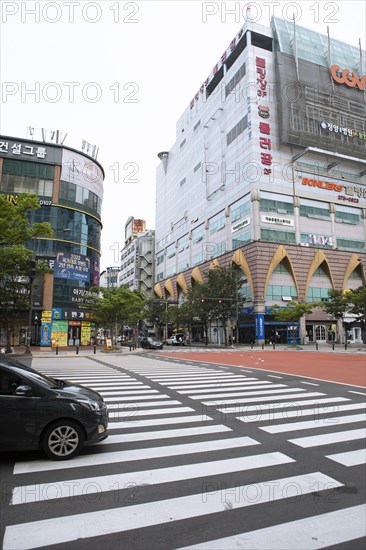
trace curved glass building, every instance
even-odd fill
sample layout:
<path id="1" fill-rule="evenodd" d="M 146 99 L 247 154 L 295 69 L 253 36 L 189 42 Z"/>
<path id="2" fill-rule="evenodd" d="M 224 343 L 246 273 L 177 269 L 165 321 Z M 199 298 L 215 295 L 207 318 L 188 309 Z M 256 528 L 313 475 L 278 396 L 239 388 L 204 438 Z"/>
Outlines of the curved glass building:
<path id="1" fill-rule="evenodd" d="M 33 287 L 31 344 L 45 346 L 87 345 L 93 342 L 95 326 L 89 314 L 86 295 L 91 287 L 99 284 L 101 244 L 101 213 L 104 173 L 102 166 L 90 156 L 65 146 L 5 136 L 0 136 L 0 172 L 1 176 L 0 193 L 16 204 L 16 198 L 21 192 L 38 195 L 40 208 L 31 214 L 31 222 L 49 222 L 54 232 L 51 238 L 33 238 L 28 245 L 38 261 L 45 260 L 54 272 L 35 279 Z M 27 312 L 14 325 L 14 345 L 23 343 L 27 325 Z"/>

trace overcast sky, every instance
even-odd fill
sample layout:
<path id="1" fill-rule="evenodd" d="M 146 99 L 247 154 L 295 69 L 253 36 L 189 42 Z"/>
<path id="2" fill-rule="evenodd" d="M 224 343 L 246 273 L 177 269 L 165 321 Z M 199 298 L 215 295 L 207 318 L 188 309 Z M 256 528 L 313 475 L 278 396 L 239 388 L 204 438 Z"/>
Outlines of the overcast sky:
<path id="1" fill-rule="evenodd" d="M 365 0 L 353 1 L 244 2 L 158 1 L 151 0 L 90 2 L 82 0 L 23 2 L 4 1 L 0 2 L 1 16 L 1 134 L 25 138 L 27 126 L 58 130 L 68 134 L 64 144 L 81 150 L 82 138 L 99 147 L 98 159 L 105 171 L 101 268 L 119 265 L 118 247 L 123 246 L 125 222 L 129 216 L 146 219 L 148 229 L 155 227 L 155 180 L 158 152 L 169 149 L 175 141 L 175 123 L 245 21 L 246 7 L 250 3 L 255 20 L 268 27 L 271 14 L 290 20 L 294 11 L 298 24 L 323 33 L 329 28 L 332 37 L 357 45 L 360 37 L 365 49 Z"/>

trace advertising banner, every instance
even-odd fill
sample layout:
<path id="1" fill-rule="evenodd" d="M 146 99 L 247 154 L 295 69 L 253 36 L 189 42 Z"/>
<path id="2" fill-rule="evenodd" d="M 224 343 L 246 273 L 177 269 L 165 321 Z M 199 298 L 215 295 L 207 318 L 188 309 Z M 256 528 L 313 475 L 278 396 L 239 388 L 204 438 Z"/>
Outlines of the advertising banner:
<path id="1" fill-rule="evenodd" d="M 68 322 L 62 320 L 60 321 L 53 321 L 52 326 L 52 334 L 51 341 L 52 347 L 61 346 L 68 346 Z"/>
<path id="2" fill-rule="evenodd" d="M 84 322 L 81 327 L 81 345 L 90 345 L 91 332 L 91 328 L 90 323 L 86 323 Z"/>
<path id="3" fill-rule="evenodd" d="M 50 346 L 51 342 L 51 335 L 52 323 L 50 322 L 42 322 L 41 327 L 41 337 L 40 346 Z"/>
<path id="4" fill-rule="evenodd" d="M 67 149 L 63 149 L 62 160 L 61 180 L 76 184 L 88 189 L 97 195 L 101 199 L 103 199 L 103 173 L 99 165 L 89 158 L 79 153 Z"/>
<path id="5" fill-rule="evenodd" d="M 75 254 L 66 254 L 63 252 L 58 252 L 56 258 L 54 273 L 54 277 L 70 280 L 88 282 L 90 281 L 90 259 L 83 255 Z"/>

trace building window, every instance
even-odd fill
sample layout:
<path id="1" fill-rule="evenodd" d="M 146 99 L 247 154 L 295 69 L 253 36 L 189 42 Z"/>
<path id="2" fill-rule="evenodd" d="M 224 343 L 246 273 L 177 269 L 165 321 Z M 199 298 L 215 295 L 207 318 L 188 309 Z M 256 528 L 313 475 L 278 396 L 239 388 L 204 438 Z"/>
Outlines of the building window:
<path id="1" fill-rule="evenodd" d="M 192 130 L 196 131 L 199 126 L 200 126 L 201 122 L 200 120 L 194 125 L 194 129 Z"/>
<path id="2" fill-rule="evenodd" d="M 297 292 L 295 286 L 281 285 L 268 285 L 266 295 L 266 299 L 270 301 L 282 300 L 283 297 L 290 297 L 293 299 L 297 299 Z"/>
<path id="3" fill-rule="evenodd" d="M 233 78 L 229 81 L 228 85 L 225 88 L 225 97 L 227 97 L 234 89 L 243 77 L 245 76 L 246 72 L 246 67 L 245 63 L 244 63 L 235 74 Z"/>
<path id="4" fill-rule="evenodd" d="M 163 280 L 164 276 L 164 273 L 162 272 L 160 273 L 158 273 L 157 276 L 157 281 L 159 281 Z"/>
<path id="5" fill-rule="evenodd" d="M 361 221 L 361 216 L 357 214 L 349 213 L 348 212 L 336 211 L 335 218 L 336 222 L 343 223 L 353 224 L 356 225 L 360 223 Z"/>
<path id="6" fill-rule="evenodd" d="M 316 207 L 310 206 L 300 205 L 300 216 L 309 217 L 307 218 L 324 219 L 330 219 L 330 213 L 328 207 L 327 209 Z"/>
<path id="7" fill-rule="evenodd" d="M 197 243 L 203 240 L 205 235 L 205 231 L 204 226 L 203 224 L 192 231 L 192 240 L 193 244 Z"/>
<path id="8" fill-rule="evenodd" d="M 261 48 L 271 52 L 273 51 L 272 42 L 274 41 L 270 37 L 251 31 L 251 42 L 252 46 Z"/>
<path id="9" fill-rule="evenodd" d="M 260 199 L 260 210 L 270 212 L 276 212 L 284 214 L 294 214 L 294 208 L 293 204 L 281 201 L 266 199 Z"/>
<path id="10" fill-rule="evenodd" d="M 251 210 L 251 203 L 249 197 L 245 197 L 245 198 L 238 201 L 232 205 L 230 207 L 230 214 L 231 222 L 233 223 L 236 221 L 249 214 Z"/>
<path id="11" fill-rule="evenodd" d="M 287 243 L 292 244 L 290 243 L 296 244 L 296 237 L 294 232 L 282 231 L 270 229 L 261 229 L 261 239 L 264 241 L 280 243 Z"/>
<path id="12" fill-rule="evenodd" d="M 326 288 L 310 287 L 312 288 L 308 288 L 306 299 L 307 302 L 318 302 L 320 301 L 325 302 L 329 301 L 329 297 L 328 293 L 330 289 Z"/>
<path id="13" fill-rule="evenodd" d="M 185 235 L 185 236 L 179 239 L 178 242 L 178 252 L 182 252 L 185 249 L 189 247 L 189 240 L 188 235 Z"/>
<path id="14" fill-rule="evenodd" d="M 164 262 L 164 254 L 162 254 L 158 256 L 157 259 L 157 265 L 159 265 Z"/>
<path id="15" fill-rule="evenodd" d="M 234 236 L 236 237 L 232 239 L 232 249 L 234 250 L 239 248 L 243 246 L 251 241 L 251 231 L 249 230 L 237 235 Z"/>
<path id="16" fill-rule="evenodd" d="M 337 238 L 337 246 L 339 249 L 343 249 L 348 250 L 348 249 L 353 250 L 364 250 L 365 248 L 365 241 L 361 241 L 349 239 L 341 238 Z"/>
<path id="17" fill-rule="evenodd" d="M 193 256 L 192 261 L 192 266 L 194 266 L 203 262 L 204 260 L 203 251 Z"/>
<path id="18" fill-rule="evenodd" d="M 227 140 L 227 146 L 228 146 L 240 135 L 244 132 L 247 127 L 247 115 L 245 115 L 230 131 L 226 136 Z"/>
<path id="19" fill-rule="evenodd" d="M 224 228 L 225 228 L 225 216 L 224 212 L 220 212 L 220 213 L 209 220 L 209 231 L 210 235 Z"/>

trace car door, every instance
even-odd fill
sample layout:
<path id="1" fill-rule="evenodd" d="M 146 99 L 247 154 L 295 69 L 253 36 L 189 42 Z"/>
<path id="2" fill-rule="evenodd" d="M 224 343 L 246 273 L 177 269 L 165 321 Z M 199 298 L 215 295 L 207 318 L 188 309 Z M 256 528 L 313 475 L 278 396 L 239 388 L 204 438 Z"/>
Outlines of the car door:
<path id="1" fill-rule="evenodd" d="M 16 389 L 20 386 L 33 386 L 30 382 L 17 373 L 14 373 L 9 370 L 0 367 L 0 445 L 3 450 L 29 449 L 37 445 L 38 438 L 36 434 L 37 428 L 40 397 L 38 397 L 35 389 L 33 396 L 26 396 L 16 395 Z"/>

